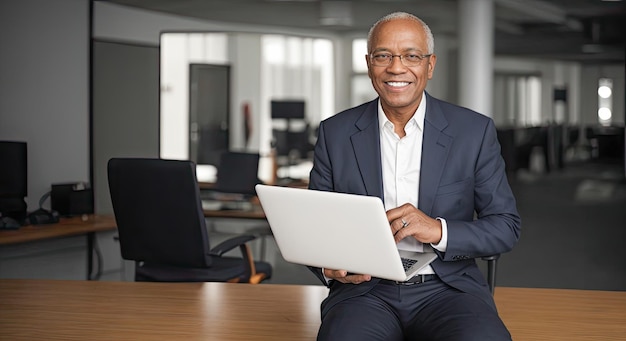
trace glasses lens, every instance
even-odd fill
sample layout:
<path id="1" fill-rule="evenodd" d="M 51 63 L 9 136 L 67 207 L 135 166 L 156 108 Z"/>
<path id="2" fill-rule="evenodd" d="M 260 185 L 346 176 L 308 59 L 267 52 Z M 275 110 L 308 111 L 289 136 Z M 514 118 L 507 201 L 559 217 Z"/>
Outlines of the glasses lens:
<path id="1" fill-rule="evenodd" d="M 407 54 L 402 56 L 402 61 L 405 66 L 418 66 L 420 65 L 423 58 L 422 56 L 414 54 Z"/>
<path id="2" fill-rule="evenodd" d="M 375 54 L 370 56 L 371 61 L 374 66 L 387 66 L 391 64 L 394 57 L 400 58 L 403 65 L 408 67 L 412 67 L 421 65 L 423 59 L 428 57 L 431 55 L 426 55 L 408 54 L 402 55 L 380 54 Z"/>
<path id="3" fill-rule="evenodd" d="M 386 66 L 390 64 L 393 57 L 391 54 L 373 54 L 375 55 L 371 55 L 371 59 L 372 63 L 376 66 Z"/>

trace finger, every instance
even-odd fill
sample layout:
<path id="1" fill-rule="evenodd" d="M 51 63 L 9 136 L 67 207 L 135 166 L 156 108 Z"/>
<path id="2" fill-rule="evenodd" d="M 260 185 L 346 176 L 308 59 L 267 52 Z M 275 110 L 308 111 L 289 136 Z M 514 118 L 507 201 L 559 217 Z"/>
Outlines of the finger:
<path id="1" fill-rule="evenodd" d="M 393 221 L 390 225 L 394 236 L 401 230 L 407 226 L 408 226 L 406 221 L 404 219 L 400 218 Z"/>
<path id="2" fill-rule="evenodd" d="M 403 211 L 404 211 L 402 207 L 398 207 L 398 208 L 391 209 L 386 212 L 387 218 L 390 223 L 402 217 L 403 215 Z"/>
<path id="3" fill-rule="evenodd" d="M 400 228 L 395 234 L 394 232 L 394 236 L 393 236 L 396 243 L 397 243 L 403 239 L 410 235 L 408 228 Z"/>
<path id="4" fill-rule="evenodd" d="M 393 235 L 396 236 L 402 230 L 406 228 L 411 224 L 410 220 L 408 216 L 404 216 L 400 218 L 395 220 L 390 224 Z"/>
<path id="5" fill-rule="evenodd" d="M 409 214 L 414 210 L 416 209 L 414 206 L 408 203 L 406 203 L 398 207 L 391 209 L 386 212 L 387 218 L 390 223 L 405 216 Z"/>
<path id="6" fill-rule="evenodd" d="M 358 284 L 372 280 L 371 279 L 371 275 L 357 274 L 352 274 L 350 273 L 345 277 L 346 283 Z"/>
<path id="7" fill-rule="evenodd" d="M 324 275 L 329 278 L 333 279 L 338 280 L 342 279 L 346 277 L 348 273 L 346 270 L 340 270 L 328 269 L 324 269 Z"/>

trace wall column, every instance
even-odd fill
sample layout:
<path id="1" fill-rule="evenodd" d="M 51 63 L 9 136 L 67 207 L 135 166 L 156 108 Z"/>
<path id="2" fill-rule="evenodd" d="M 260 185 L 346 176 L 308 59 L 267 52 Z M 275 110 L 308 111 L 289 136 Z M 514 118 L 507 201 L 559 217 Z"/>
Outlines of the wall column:
<path id="1" fill-rule="evenodd" d="M 493 66 L 494 52 L 494 7 L 493 0 L 458 0 L 459 36 L 459 104 L 479 112 L 493 118 L 493 82 L 494 70 Z"/>

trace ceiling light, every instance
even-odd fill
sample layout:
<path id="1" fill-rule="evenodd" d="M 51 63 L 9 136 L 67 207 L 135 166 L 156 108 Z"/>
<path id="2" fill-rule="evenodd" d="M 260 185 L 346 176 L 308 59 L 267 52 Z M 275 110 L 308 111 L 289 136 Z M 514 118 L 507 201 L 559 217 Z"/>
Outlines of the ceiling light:
<path id="1" fill-rule="evenodd" d="M 326 26 L 352 26 L 353 23 L 351 9 L 351 2 L 347 1 L 320 1 L 320 24 Z"/>

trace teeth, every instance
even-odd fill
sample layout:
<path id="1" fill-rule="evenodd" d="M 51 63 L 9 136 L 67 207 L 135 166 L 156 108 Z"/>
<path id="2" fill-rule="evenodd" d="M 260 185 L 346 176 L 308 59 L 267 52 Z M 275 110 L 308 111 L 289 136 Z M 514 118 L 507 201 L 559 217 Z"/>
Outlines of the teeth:
<path id="1" fill-rule="evenodd" d="M 401 87 L 406 86 L 410 83 L 408 82 L 387 82 L 387 84 L 393 87 Z"/>

